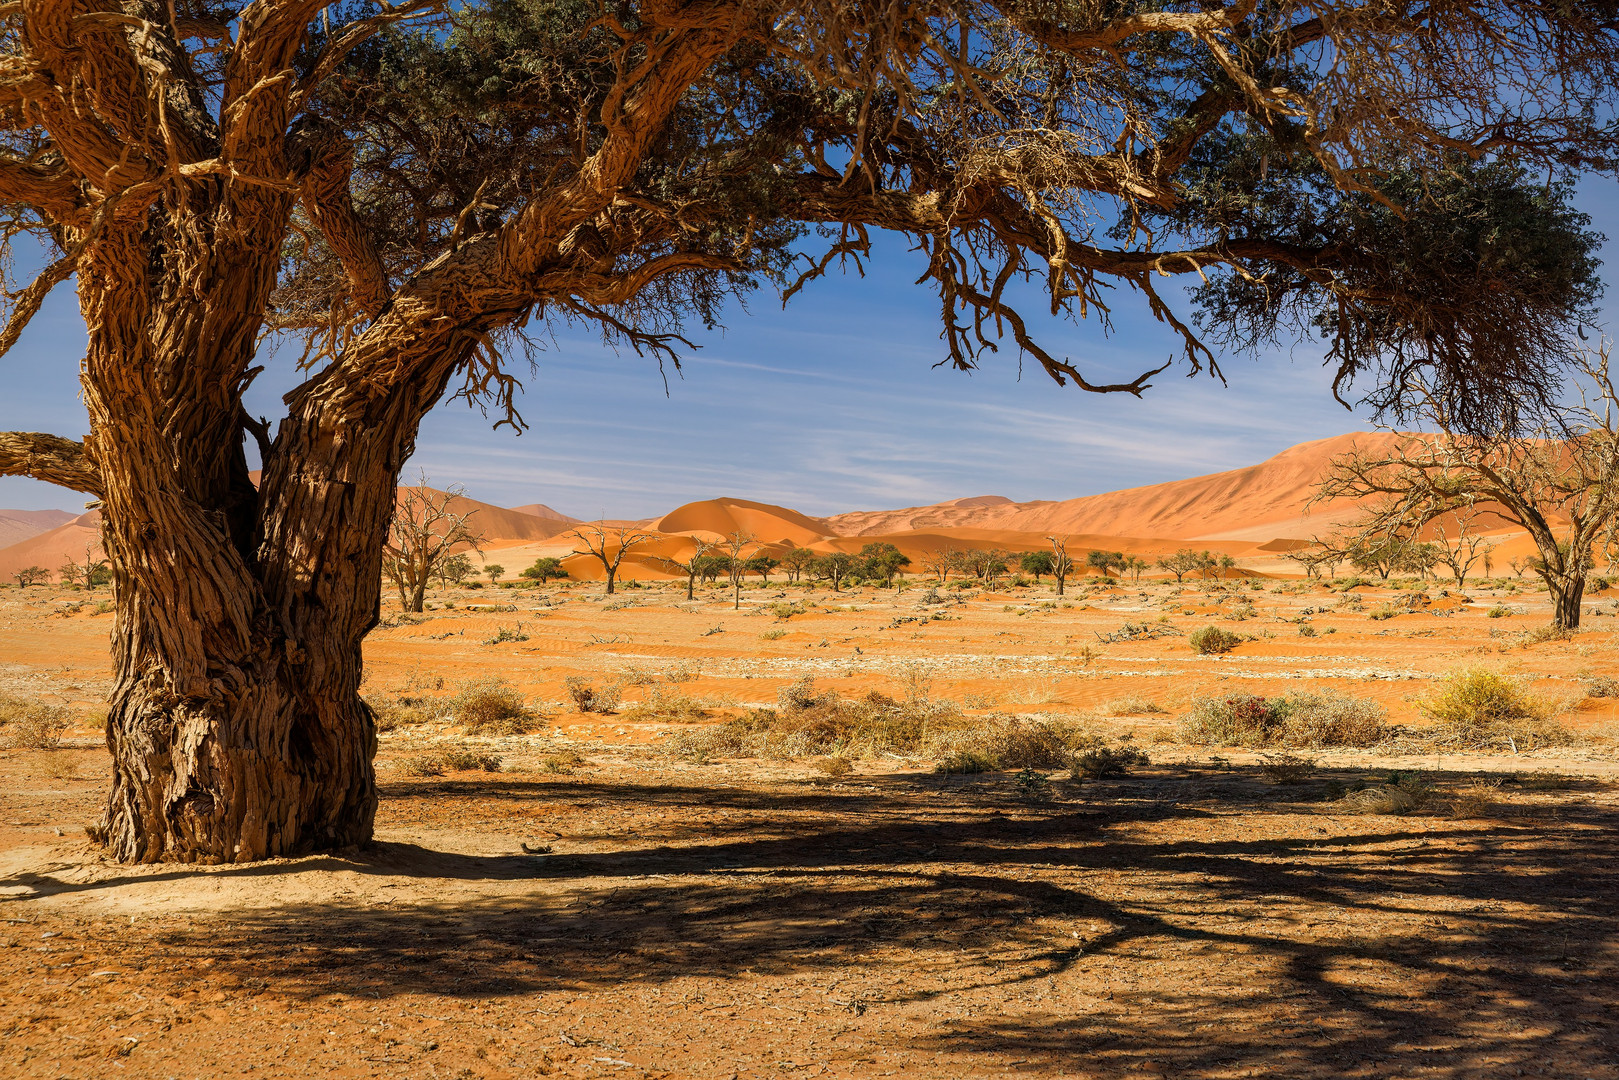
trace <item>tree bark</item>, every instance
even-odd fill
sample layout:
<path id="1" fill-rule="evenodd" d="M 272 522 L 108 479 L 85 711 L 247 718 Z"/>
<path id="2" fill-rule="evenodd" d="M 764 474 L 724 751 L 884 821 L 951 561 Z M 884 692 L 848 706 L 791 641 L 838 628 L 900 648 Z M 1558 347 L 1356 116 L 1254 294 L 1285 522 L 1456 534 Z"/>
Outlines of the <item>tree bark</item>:
<path id="1" fill-rule="evenodd" d="M 1543 575 L 1553 602 L 1553 626 L 1565 631 L 1577 629 L 1580 623 L 1585 577 L 1569 575 L 1548 575 Z"/>

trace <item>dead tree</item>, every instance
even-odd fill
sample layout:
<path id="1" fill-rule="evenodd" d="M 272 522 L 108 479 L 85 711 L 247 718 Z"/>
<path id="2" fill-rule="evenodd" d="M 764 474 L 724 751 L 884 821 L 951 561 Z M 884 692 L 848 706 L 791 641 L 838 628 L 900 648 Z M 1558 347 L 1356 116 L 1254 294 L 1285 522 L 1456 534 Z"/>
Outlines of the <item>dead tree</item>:
<path id="1" fill-rule="evenodd" d="M 1453 572 L 1458 590 L 1464 589 L 1466 577 L 1472 566 L 1480 560 L 1484 561 L 1486 576 L 1490 567 L 1489 551 L 1495 544 L 1478 529 L 1481 513 L 1475 505 L 1461 504 L 1448 515 L 1436 518 L 1430 525 L 1437 541 L 1439 560 Z"/>
<path id="2" fill-rule="evenodd" d="M 846 0 L 628 0 L 614 5 L 282 0 L 24 0 L 0 6 L 6 63 L 0 66 L 0 240 L 41 244 L 48 255 L 33 281 L 4 281 L 0 354 L 12 347 L 53 286 L 72 280 L 87 332 L 80 365 L 88 438 L 0 432 L 0 474 L 31 476 L 89 494 L 101 506 L 117 601 L 108 737 L 113 777 L 99 836 L 115 860 L 243 861 L 348 846 L 372 835 L 374 718 L 359 694 L 363 637 L 375 625 L 395 488 L 424 416 L 449 393 L 492 405 L 499 420 L 520 427 L 507 360 L 527 329 L 581 321 L 668 363 L 683 325 L 760 286 L 788 296 L 833 269 L 866 265 L 878 230 L 917 248 L 942 328 L 942 361 L 967 370 L 1002 349 L 1087 392 L 1143 394 L 1161 367 L 1108 383 L 1041 343 L 1041 325 L 1016 306 L 1025 281 L 1039 282 L 1041 317 L 1101 315 L 1132 294 L 1178 338 L 1186 371 L 1213 371 L 1216 348 L 1261 349 L 1280 336 L 1326 333 L 1338 389 L 1398 413 L 1418 372 L 1473 430 L 1554 399 L 1569 337 L 1593 298 L 1595 236 L 1568 203 L 1578 171 L 1611 160 L 1619 48 L 1603 5 L 1504 0 L 1370 9 L 1358 0 L 1037 6 L 1005 0 L 856 4 Z M 263 365 L 302 346 L 302 377 L 273 418 L 248 415 L 243 396 Z M 1210 341 L 1158 291 L 1172 278 L 1191 283 Z M 825 232 L 827 248 L 802 262 L 802 242 Z"/>
<path id="3" fill-rule="evenodd" d="M 1352 452 L 1336 459 L 1317 491 L 1316 499 L 1350 498 L 1369 501 L 1360 532 L 1389 537 L 1411 534 L 1423 525 L 1488 502 L 1497 514 L 1528 531 L 1539 555 L 1527 565 L 1544 579 L 1553 602 L 1555 627 L 1569 630 L 1579 625 L 1583 593 L 1596 548 L 1619 513 L 1619 394 L 1610 369 L 1610 349 L 1607 342 L 1582 357 L 1581 402 L 1524 435 L 1475 436 L 1458 429 L 1441 396 L 1428 398 L 1424 412 L 1433 432 L 1409 437 L 1388 453 Z"/>
<path id="4" fill-rule="evenodd" d="M 605 594 L 614 595 L 616 578 L 623 559 L 633 548 L 657 539 L 657 534 L 634 531 L 630 525 L 611 527 L 596 523 L 576 526 L 568 535 L 582 543 L 583 549 L 575 548 L 570 554 L 592 556 L 602 564 L 605 575 Z"/>
<path id="5" fill-rule="evenodd" d="M 417 486 L 400 489 L 383 552 L 382 572 L 397 590 L 401 611 L 423 612 L 426 591 L 431 580 L 438 575 L 446 562 L 462 550 L 480 550 L 483 538 L 471 525 L 476 509 L 458 513 L 453 509 L 455 502 L 464 497 L 464 489 L 454 485 L 442 492 L 427 487 L 427 477 L 422 475 Z"/>
<path id="6" fill-rule="evenodd" d="M 740 610 L 740 593 L 748 562 L 746 552 L 757 545 L 757 540 L 753 535 L 739 530 L 729 534 L 721 544 L 726 560 L 726 571 L 733 590 L 734 609 Z"/>
<path id="7" fill-rule="evenodd" d="M 1064 596 L 1066 579 L 1074 569 L 1074 563 L 1071 557 L 1066 553 L 1066 538 L 1058 536 L 1047 536 L 1047 541 L 1052 544 L 1053 553 L 1051 572 L 1056 582 L 1056 589 L 1058 597 Z"/>

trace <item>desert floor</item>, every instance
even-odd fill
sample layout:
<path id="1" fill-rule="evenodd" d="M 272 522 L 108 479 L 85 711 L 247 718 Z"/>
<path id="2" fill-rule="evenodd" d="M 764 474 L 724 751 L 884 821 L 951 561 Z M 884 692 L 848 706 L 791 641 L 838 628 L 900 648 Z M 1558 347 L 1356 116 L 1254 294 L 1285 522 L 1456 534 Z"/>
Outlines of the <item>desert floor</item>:
<path id="1" fill-rule="evenodd" d="M 1619 669 L 1614 600 L 1591 596 L 1584 628 L 1570 639 L 1542 640 L 1544 593 L 1474 587 L 1408 612 L 1404 592 L 1369 586 L 1352 595 L 1267 580 L 1261 588 L 1163 584 L 963 592 L 960 603 L 919 606 L 924 589 L 831 593 L 748 588 L 737 611 L 728 595 L 648 587 L 603 599 L 599 586 L 442 592 L 424 617 L 393 617 L 369 639 L 367 694 L 381 701 L 451 695 L 467 679 L 505 677 L 549 717 L 534 734 L 477 739 L 444 722 L 409 725 L 381 735 L 378 842 L 356 853 L 234 867 L 120 866 L 102 862 L 81 831 L 98 813 L 107 764 L 93 720 L 108 691 L 107 615 L 88 597 L 39 589 L 0 591 L 0 694 L 67 705 L 81 721 L 59 749 L 0 750 L 0 1073 L 7 1077 L 523 1077 L 530 1076 L 1619 1077 L 1619 763 L 1614 699 L 1585 694 Z M 697 698 L 714 721 L 775 700 L 779 687 L 806 675 L 845 694 L 920 692 L 978 711 L 1081 718 L 1152 756 L 1124 778 L 1075 784 L 1054 770 L 1051 802 L 1024 801 L 1011 773 L 941 776 L 927 760 L 877 756 L 832 779 L 808 761 L 688 760 L 664 748 L 683 725 L 577 713 L 564 703 L 567 676 L 624 684 L 627 704 L 664 690 Z M 1447 756 L 1321 751 L 1303 783 L 1270 782 L 1256 753 L 1175 742 L 1176 720 L 1197 696 L 1331 687 L 1384 703 L 1394 724 L 1420 725 L 1415 699 L 1461 664 L 1491 665 L 1564 702 L 1577 743 L 1554 750 Z M 1332 795 L 1351 781 L 1422 769 L 1443 793 L 1500 782 L 1466 813 L 1436 805 L 1408 816 L 1351 814 Z M 452 748 L 498 755 L 502 771 L 409 776 L 408 762 Z M 1225 657 L 1194 657 L 1183 634 L 1210 623 L 1256 637 Z M 801 598 L 812 608 L 782 620 L 767 605 Z M 1108 715 L 1133 696 L 1165 710 Z M 1121 636 L 1125 624 L 1168 629 L 1159 637 Z M 541 767 L 572 751 L 583 764 Z"/>

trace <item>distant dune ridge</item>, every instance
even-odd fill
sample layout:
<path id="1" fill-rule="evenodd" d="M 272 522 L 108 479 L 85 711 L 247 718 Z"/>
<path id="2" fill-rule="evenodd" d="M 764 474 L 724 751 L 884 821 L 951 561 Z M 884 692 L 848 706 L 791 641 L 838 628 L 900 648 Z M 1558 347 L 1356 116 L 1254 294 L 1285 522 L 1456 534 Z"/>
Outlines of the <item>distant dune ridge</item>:
<path id="1" fill-rule="evenodd" d="M 913 559 L 912 572 L 920 571 L 921 556 L 945 548 L 1002 548 L 1016 552 L 1049 548 L 1048 536 L 1063 535 L 1073 556 L 1099 547 L 1149 558 L 1188 545 L 1225 552 L 1273 572 L 1298 572 L 1281 554 L 1351 518 L 1357 510 L 1352 501 L 1307 506 L 1331 460 L 1357 446 L 1374 452 L 1391 446 L 1403 436 L 1390 433 L 1353 433 L 1299 444 L 1253 466 L 1176 481 L 1060 501 L 1015 502 L 1000 495 L 971 496 L 922 507 L 841 513 L 822 520 L 777 505 L 736 498 L 718 498 L 689 503 L 653 520 L 603 523 L 610 531 L 624 525 L 658 537 L 627 555 L 620 575 L 642 579 L 680 576 L 667 560 L 687 560 L 700 540 L 713 542 L 740 531 L 778 552 L 796 544 L 820 551 L 856 552 L 868 542 L 890 542 Z M 452 501 L 454 512 L 477 511 L 472 524 L 486 537 L 485 561 L 504 565 L 509 577 L 540 556 L 558 556 L 574 577 L 591 581 L 602 576 L 599 561 L 570 553 L 578 543 L 569 534 L 580 521 L 540 503 L 509 509 L 462 497 Z M 36 564 L 54 572 L 69 556 L 79 563 L 99 532 L 99 513 L 0 511 L 0 579 L 9 580 L 18 569 Z M 9 528 L 32 530 L 5 544 Z M 1522 537 L 1508 543 L 1515 551 Z"/>

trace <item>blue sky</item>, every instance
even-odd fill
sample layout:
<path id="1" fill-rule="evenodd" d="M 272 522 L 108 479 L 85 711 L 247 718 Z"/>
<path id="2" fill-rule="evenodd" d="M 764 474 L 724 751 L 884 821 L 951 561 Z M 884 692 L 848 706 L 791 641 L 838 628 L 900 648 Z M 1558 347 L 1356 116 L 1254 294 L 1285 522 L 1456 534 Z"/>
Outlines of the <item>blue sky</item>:
<path id="1" fill-rule="evenodd" d="M 1309 343 L 1258 359 L 1222 358 L 1229 385 L 1172 367 L 1141 400 L 1058 387 L 1006 349 L 972 375 L 930 366 L 942 357 L 934 295 L 915 285 L 920 258 L 893 241 L 883 243 L 865 278 L 833 275 L 809 286 L 784 311 L 768 293 L 726 313 L 724 332 L 690 335 L 699 346 L 665 388 L 654 361 L 606 347 L 585 328 L 560 328 L 532 373 L 518 365 L 526 390 L 519 405 L 532 427 L 518 438 L 458 401 L 442 405 L 426 420 L 408 476 L 422 469 L 437 486 L 460 482 L 473 497 L 505 506 L 541 502 L 576 516 L 646 517 L 688 501 L 725 495 L 778 503 L 812 514 L 924 504 L 969 495 L 1002 494 L 1017 500 L 1067 498 L 1249 465 L 1299 442 L 1370 427 L 1364 413 L 1348 414 L 1332 399 L 1318 344 Z M 81 436 L 86 428 L 76 378 L 85 333 L 69 283 L 59 287 L 14 350 L 0 360 L 8 392 L 0 405 L 0 427 Z M 1124 381 L 1178 353 L 1175 336 L 1151 318 L 1137 294 L 1117 289 L 1111 336 L 1093 320 L 1073 324 L 1038 317 L 1038 301 L 1025 310 L 1049 351 L 1074 359 L 1093 381 Z M 78 510 L 83 497 L 34 481 L 0 476 L 0 508 Z M 1619 259 L 1619 185 L 1604 179 L 1583 185 L 1580 203 L 1610 240 L 1605 253 L 1609 268 Z M 278 415 L 279 395 L 297 381 L 288 363 L 273 360 L 249 400 L 256 414 Z M 1179 282 L 1161 281 L 1164 295 L 1179 295 Z"/>

